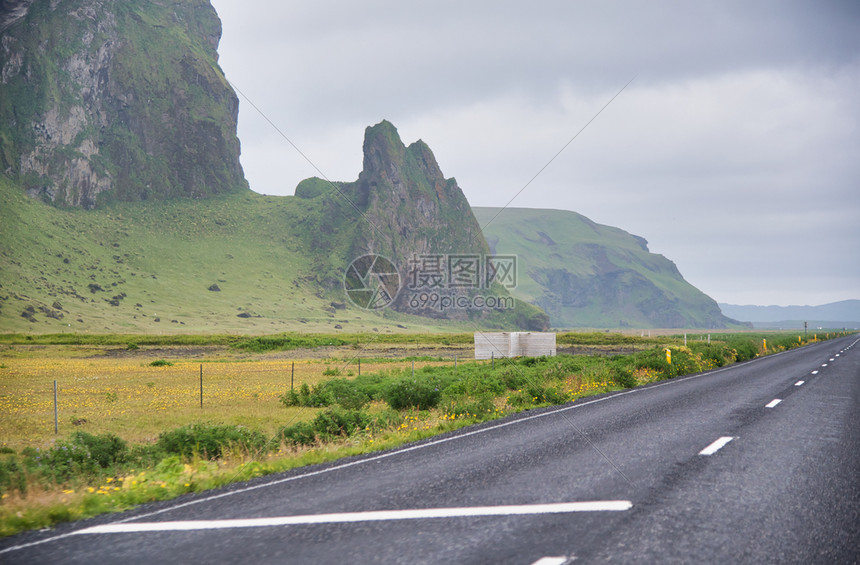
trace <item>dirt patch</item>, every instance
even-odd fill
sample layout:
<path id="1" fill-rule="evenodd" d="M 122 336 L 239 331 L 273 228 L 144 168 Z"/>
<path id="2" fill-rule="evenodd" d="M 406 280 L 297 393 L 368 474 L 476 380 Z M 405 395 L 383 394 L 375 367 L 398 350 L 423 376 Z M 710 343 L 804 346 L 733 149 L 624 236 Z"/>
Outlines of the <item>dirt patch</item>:
<path id="1" fill-rule="evenodd" d="M 235 353 L 232 349 L 224 346 L 169 346 L 153 347 L 141 346 L 136 349 L 129 349 L 125 347 L 95 347 L 91 357 L 96 358 L 149 358 L 156 359 L 160 358 L 183 359 L 228 357 Z"/>

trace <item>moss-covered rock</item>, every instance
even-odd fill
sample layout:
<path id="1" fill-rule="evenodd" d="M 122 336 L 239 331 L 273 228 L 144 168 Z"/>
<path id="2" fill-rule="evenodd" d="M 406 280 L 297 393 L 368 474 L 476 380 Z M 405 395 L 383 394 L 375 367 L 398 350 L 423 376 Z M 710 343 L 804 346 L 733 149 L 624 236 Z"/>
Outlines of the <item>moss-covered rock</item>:
<path id="1" fill-rule="evenodd" d="M 30 194 L 57 204 L 90 208 L 110 200 L 162 200 L 180 196 L 197 198 L 248 188 L 239 161 L 239 143 L 236 133 L 238 100 L 217 64 L 217 47 L 221 33 L 220 20 L 208 0 L 113 2 L 99 0 L 8 2 L 0 20 L 6 27 L 0 47 L 0 171 L 18 181 Z"/>

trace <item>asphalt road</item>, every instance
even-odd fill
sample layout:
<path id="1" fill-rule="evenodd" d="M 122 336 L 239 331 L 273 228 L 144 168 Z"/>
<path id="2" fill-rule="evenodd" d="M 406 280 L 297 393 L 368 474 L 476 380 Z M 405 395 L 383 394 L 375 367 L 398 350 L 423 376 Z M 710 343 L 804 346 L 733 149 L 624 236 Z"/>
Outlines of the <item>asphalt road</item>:
<path id="1" fill-rule="evenodd" d="M 214 492 L 0 540 L 0 563 L 123 563 L 539 563 L 543 565 L 566 563 L 860 563 L 860 346 L 855 335 L 696 375 L 584 400 L 562 407 L 528 412 L 395 450 L 282 474 Z"/>

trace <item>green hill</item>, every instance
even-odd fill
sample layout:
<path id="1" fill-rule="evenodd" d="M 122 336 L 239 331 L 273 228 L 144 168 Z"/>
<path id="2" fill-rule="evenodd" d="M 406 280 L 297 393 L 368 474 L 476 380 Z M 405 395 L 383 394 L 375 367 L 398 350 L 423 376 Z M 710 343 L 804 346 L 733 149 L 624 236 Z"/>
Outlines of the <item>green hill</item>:
<path id="1" fill-rule="evenodd" d="M 577 213 L 557 210 L 510 208 L 500 212 L 499 208 L 474 207 L 473 211 L 480 224 L 486 226 L 483 233 L 494 253 L 518 255 L 518 284 L 511 294 L 541 307 L 549 314 L 551 326 L 558 328 L 592 327 L 677 328 L 724 328 L 737 323 L 722 315 L 716 302 L 684 280 L 674 263 L 660 255 L 649 253 L 645 239 L 613 227 L 597 224 Z"/>
<path id="2" fill-rule="evenodd" d="M 314 215 L 306 200 L 292 197 L 266 197 L 249 191 L 201 200 L 182 199 L 165 202 L 114 203 L 95 210 L 59 209 L 28 197 L 15 185 L 0 174 L 0 331 L 47 333 L 52 332 L 219 333 L 230 332 L 259 334 L 288 331 L 342 331 L 401 330 L 419 331 L 463 327 L 385 310 L 378 314 L 345 305 L 343 290 L 327 290 L 320 284 L 315 264 L 322 256 L 313 250 L 313 237 L 301 228 L 300 220 Z"/>

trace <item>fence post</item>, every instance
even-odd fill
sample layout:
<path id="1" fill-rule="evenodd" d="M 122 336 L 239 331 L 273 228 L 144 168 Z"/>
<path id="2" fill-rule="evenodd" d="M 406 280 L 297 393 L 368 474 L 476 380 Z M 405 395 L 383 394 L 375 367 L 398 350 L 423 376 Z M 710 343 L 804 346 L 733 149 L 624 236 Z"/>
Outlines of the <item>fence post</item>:
<path id="1" fill-rule="evenodd" d="M 295 364 L 293 360 L 292 362 L 291 367 L 291 389 L 290 387 L 291 392 L 293 391 L 294 379 L 294 368 Z"/>
<path id="2" fill-rule="evenodd" d="M 203 366 L 201 363 L 200 368 L 199 388 L 200 390 L 200 408 L 203 408 Z"/>
<path id="3" fill-rule="evenodd" d="M 359 357 L 358 359 L 358 375 L 360 378 L 361 374 L 361 361 Z"/>
<path id="4" fill-rule="evenodd" d="M 55 379 L 53 382 L 54 412 L 54 428 L 55 434 L 58 434 L 58 391 L 57 382 Z"/>

